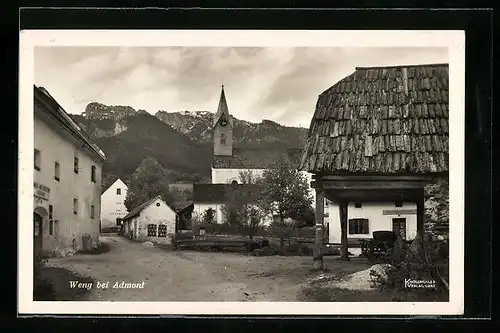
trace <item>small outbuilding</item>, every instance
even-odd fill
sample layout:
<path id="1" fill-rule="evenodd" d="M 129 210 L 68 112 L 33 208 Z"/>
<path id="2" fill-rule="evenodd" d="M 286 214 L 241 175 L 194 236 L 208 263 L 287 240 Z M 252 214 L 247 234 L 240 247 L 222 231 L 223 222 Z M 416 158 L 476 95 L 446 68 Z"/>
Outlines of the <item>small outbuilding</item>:
<path id="1" fill-rule="evenodd" d="M 170 235 L 176 234 L 176 225 L 177 217 L 176 210 L 158 196 L 149 200 L 134 208 L 122 219 L 124 235 L 132 239 L 143 241 L 154 241 L 160 243 L 170 243 Z"/>
<path id="2" fill-rule="evenodd" d="M 312 186 L 316 193 L 316 210 L 317 248 L 314 258 L 314 268 L 324 268 L 320 247 L 323 225 L 324 207 L 321 203 L 325 197 L 339 206 L 341 237 L 341 258 L 348 259 L 347 237 L 348 233 L 347 208 L 351 202 L 410 202 L 416 204 L 417 237 L 422 237 L 424 230 L 424 187 L 441 179 L 448 179 L 449 116 L 448 101 L 448 64 L 433 64 L 385 67 L 358 67 L 354 72 L 325 91 L 319 96 L 310 126 L 306 145 L 300 169 L 313 173 Z"/>

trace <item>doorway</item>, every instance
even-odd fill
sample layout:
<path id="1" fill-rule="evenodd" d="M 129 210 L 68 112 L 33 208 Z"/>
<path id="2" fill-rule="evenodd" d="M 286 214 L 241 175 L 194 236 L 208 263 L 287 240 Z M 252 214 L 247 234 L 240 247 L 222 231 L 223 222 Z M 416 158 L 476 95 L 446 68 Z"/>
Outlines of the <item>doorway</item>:
<path id="1" fill-rule="evenodd" d="M 137 220 L 134 221 L 133 237 L 134 239 L 137 238 Z"/>
<path id="2" fill-rule="evenodd" d="M 393 230 L 401 239 L 406 240 L 406 218 L 393 218 L 392 221 L 392 226 Z"/>
<path id="3" fill-rule="evenodd" d="M 43 247 L 42 248 L 43 230 L 43 220 L 42 216 L 37 213 L 33 212 L 33 224 L 34 228 L 33 233 L 33 244 L 34 258 L 38 257 L 36 256 L 41 256 Z"/>

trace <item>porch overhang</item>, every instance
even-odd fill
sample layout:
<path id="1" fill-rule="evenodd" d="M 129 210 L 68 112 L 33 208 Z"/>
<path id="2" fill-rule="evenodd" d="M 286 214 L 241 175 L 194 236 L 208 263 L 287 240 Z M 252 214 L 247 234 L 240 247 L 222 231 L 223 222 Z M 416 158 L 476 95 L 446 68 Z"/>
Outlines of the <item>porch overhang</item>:
<path id="1" fill-rule="evenodd" d="M 348 202 L 395 202 L 399 201 L 410 202 L 415 202 L 417 206 L 416 212 L 417 216 L 417 234 L 420 238 L 423 234 L 424 224 L 423 220 L 424 210 L 424 190 L 425 186 L 433 181 L 434 178 L 418 175 L 322 175 L 315 174 L 311 183 L 311 187 L 315 189 L 316 195 L 316 225 L 317 229 L 323 229 L 323 205 L 317 203 L 326 197 L 328 200 L 339 203 L 339 209 L 341 228 L 341 259 L 349 259 L 347 245 L 347 230 Z M 318 235 L 322 234 L 318 231 L 317 236 L 317 242 L 319 243 Z M 319 257 L 321 257 L 319 250 L 318 252 Z"/>
<path id="2" fill-rule="evenodd" d="M 347 175 L 349 176 L 333 175 L 314 175 L 311 183 L 311 187 L 318 190 L 324 190 L 325 196 L 332 201 L 396 201 L 400 200 L 417 201 L 421 199 L 423 195 L 423 190 L 426 185 L 433 181 L 431 177 L 401 175 L 403 176 L 382 176 L 378 175 L 368 176 Z"/>

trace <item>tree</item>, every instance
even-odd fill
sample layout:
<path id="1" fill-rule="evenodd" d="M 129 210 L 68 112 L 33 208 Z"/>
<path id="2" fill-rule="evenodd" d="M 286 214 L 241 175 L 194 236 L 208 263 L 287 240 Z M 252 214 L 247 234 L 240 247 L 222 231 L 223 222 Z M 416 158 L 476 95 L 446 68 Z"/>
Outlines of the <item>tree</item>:
<path id="1" fill-rule="evenodd" d="M 156 196 L 160 195 L 162 199 L 167 202 L 172 202 L 172 197 L 169 192 L 168 185 L 166 182 L 166 173 L 162 166 L 153 158 L 149 157 L 144 159 L 132 175 L 128 183 L 128 189 L 127 196 L 124 203 L 128 211 L 129 211 L 146 201 Z"/>
<path id="2" fill-rule="evenodd" d="M 239 172 L 240 185 L 233 184 L 227 188 L 226 195 L 226 202 L 224 206 L 222 206 L 222 211 L 228 224 L 237 226 L 252 240 L 256 230 L 261 223 L 264 214 L 262 210 L 258 205 L 258 199 L 260 194 L 259 187 L 260 184 L 259 179 L 251 170 L 244 170 Z"/>
<path id="3" fill-rule="evenodd" d="M 302 227 L 306 226 L 310 227 L 315 225 L 315 211 L 312 206 L 304 202 L 298 205 L 296 214 L 290 217 L 296 221 L 296 226 L 298 227 Z"/>
<path id="4" fill-rule="evenodd" d="M 211 208 L 209 208 L 204 212 L 203 217 L 203 221 L 208 224 L 211 224 L 215 222 L 215 211 Z"/>
<path id="5" fill-rule="evenodd" d="M 239 170 L 238 176 L 241 184 L 256 184 L 259 182 L 259 178 L 255 173 L 250 170 L 241 170 L 240 172 Z"/>
<path id="6" fill-rule="evenodd" d="M 260 207 L 271 216 L 276 217 L 274 224 L 280 229 L 280 244 L 283 249 L 284 244 L 285 230 L 286 226 L 285 219 L 296 219 L 309 209 L 305 207 L 312 207 L 312 198 L 309 191 L 309 185 L 306 177 L 301 174 L 287 159 L 280 159 L 273 167 L 264 171 L 260 180 L 260 186 L 261 192 L 259 202 Z"/>

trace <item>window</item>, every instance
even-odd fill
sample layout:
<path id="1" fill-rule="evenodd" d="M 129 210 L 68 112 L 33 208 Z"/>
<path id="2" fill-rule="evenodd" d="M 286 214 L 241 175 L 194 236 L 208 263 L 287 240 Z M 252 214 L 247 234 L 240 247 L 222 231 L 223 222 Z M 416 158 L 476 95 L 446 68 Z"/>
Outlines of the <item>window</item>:
<path id="1" fill-rule="evenodd" d="M 354 208 L 361 208 L 362 206 L 361 202 L 355 202 L 354 206 L 356 207 Z"/>
<path id="2" fill-rule="evenodd" d="M 222 145 L 226 145 L 226 138 L 225 133 L 221 133 L 220 140 L 220 144 Z"/>
<path id="3" fill-rule="evenodd" d="M 116 191 L 116 195 L 121 195 L 121 188 L 117 188 Z"/>
<path id="4" fill-rule="evenodd" d="M 96 181 L 96 166 L 94 165 L 92 165 L 91 170 L 91 181 L 95 183 Z"/>
<path id="5" fill-rule="evenodd" d="M 160 205 L 159 201 L 157 204 L 156 202 L 156 207 L 159 207 Z"/>
<path id="6" fill-rule="evenodd" d="M 349 234 L 369 234 L 369 223 L 368 219 L 358 218 L 354 218 L 356 219 L 349 219 Z"/>
<path id="7" fill-rule="evenodd" d="M 75 198 L 73 200 L 73 211 L 74 215 L 77 215 L 78 213 L 78 200 L 79 199 Z"/>
<path id="8" fill-rule="evenodd" d="M 41 169 L 41 152 L 39 150 L 35 149 L 34 152 L 34 166 L 35 170 L 40 171 Z"/>
<path id="9" fill-rule="evenodd" d="M 56 181 L 60 181 L 60 164 L 57 162 L 55 162 L 54 165 L 54 178 Z"/>
<path id="10" fill-rule="evenodd" d="M 157 229 L 157 228 L 156 224 L 148 224 L 147 229 L 148 233 L 148 237 L 156 237 Z"/>
<path id="11" fill-rule="evenodd" d="M 121 222 L 122 222 L 121 218 L 116 218 L 116 226 L 121 226 Z"/>
<path id="12" fill-rule="evenodd" d="M 79 172 L 79 159 L 76 155 L 74 158 L 74 172 L 78 174 Z"/>
<path id="13" fill-rule="evenodd" d="M 167 225 L 162 224 L 158 226 L 158 237 L 166 237 L 167 233 Z"/>
<path id="14" fill-rule="evenodd" d="M 94 219 L 95 217 L 95 206 L 93 205 L 91 205 L 91 209 L 90 214 L 91 219 Z"/>
<path id="15" fill-rule="evenodd" d="M 404 204 L 400 201 L 398 201 L 395 203 L 395 207 L 402 207 L 403 205 Z"/>
<path id="16" fill-rule="evenodd" d="M 49 218 L 49 235 L 53 235 L 54 224 L 53 217 L 53 206 L 51 205 L 49 205 L 49 214 L 48 212 Z"/>

